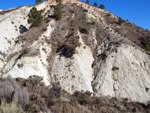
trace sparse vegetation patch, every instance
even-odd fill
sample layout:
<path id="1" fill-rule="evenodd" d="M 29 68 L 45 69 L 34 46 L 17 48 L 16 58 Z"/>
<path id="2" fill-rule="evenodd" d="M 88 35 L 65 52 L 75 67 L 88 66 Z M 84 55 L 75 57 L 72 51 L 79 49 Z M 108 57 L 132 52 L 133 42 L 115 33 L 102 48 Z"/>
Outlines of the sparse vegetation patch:
<path id="1" fill-rule="evenodd" d="M 118 24 L 121 25 L 124 21 L 120 16 L 118 19 Z"/>
<path id="2" fill-rule="evenodd" d="M 148 51 L 150 51 L 150 42 L 146 41 L 141 41 L 142 47 L 144 49 Z"/>
<path id="3" fill-rule="evenodd" d="M 94 25 L 97 23 L 94 21 L 93 20 L 91 24 Z"/>
<path id="4" fill-rule="evenodd" d="M 42 15 L 41 15 L 40 11 L 38 11 L 36 7 L 33 7 L 30 11 L 28 15 L 29 19 L 28 17 L 28 23 L 31 24 L 32 27 L 37 26 L 41 23 L 42 23 L 43 19 Z"/>
<path id="5" fill-rule="evenodd" d="M 36 4 L 41 3 L 44 1 L 42 0 L 36 0 Z"/>
<path id="6" fill-rule="evenodd" d="M 54 16 L 57 21 L 61 20 L 62 18 L 63 13 L 61 9 L 62 8 L 62 4 L 60 3 L 54 7 Z"/>
<path id="7" fill-rule="evenodd" d="M 101 9 L 105 9 L 105 8 L 104 4 L 101 4 L 100 7 Z"/>
<path id="8" fill-rule="evenodd" d="M 107 16 L 111 16 L 111 13 L 108 13 Z"/>
<path id="9" fill-rule="evenodd" d="M 88 34 L 88 32 L 86 28 L 79 28 L 79 31 L 84 34 Z"/>

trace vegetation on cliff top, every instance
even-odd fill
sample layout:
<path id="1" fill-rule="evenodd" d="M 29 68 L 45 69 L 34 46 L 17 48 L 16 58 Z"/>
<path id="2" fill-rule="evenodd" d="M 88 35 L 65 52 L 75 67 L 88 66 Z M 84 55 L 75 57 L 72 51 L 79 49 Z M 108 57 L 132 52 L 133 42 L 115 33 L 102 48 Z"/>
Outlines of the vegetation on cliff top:
<path id="1" fill-rule="evenodd" d="M 36 7 L 33 7 L 30 11 L 28 15 L 29 19 L 28 17 L 28 23 L 31 24 L 32 27 L 37 26 L 41 23 L 42 23 L 43 19 L 42 15 L 41 15 L 40 11 L 38 11 Z"/>
<path id="2" fill-rule="evenodd" d="M 63 13 L 61 9 L 62 7 L 61 1 L 60 3 L 55 6 L 54 9 L 54 16 L 57 21 L 62 19 L 62 17 Z"/>

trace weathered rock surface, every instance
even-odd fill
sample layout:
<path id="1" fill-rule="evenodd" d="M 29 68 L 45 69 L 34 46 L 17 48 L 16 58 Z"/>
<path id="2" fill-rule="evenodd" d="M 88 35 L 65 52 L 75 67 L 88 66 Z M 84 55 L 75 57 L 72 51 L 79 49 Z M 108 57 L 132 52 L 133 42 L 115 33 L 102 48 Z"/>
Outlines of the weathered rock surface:
<path id="1" fill-rule="evenodd" d="M 95 78 L 94 83 L 96 86 L 95 88 L 97 92 L 95 93 L 98 95 L 105 95 L 114 97 L 128 98 L 132 100 L 137 101 L 145 102 L 149 100 L 149 92 L 148 88 L 150 85 L 149 78 L 150 80 L 150 60 L 149 62 L 150 56 L 145 53 L 144 53 L 132 46 L 127 44 L 123 44 L 119 47 L 118 47 L 116 52 L 114 52 L 110 53 L 104 61 L 99 62 L 99 72 L 97 73 L 97 77 Z"/>
<path id="2" fill-rule="evenodd" d="M 81 46 L 76 48 L 76 54 L 73 55 L 73 58 L 65 58 L 64 56 L 56 55 L 54 58 L 54 60 L 52 66 L 52 73 L 51 77 L 54 82 L 60 82 L 62 88 L 71 93 L 72 93 L 77 90 L 80 91 L 88 91 L 93 92 L 91 83 L 93 79 L 92 75 L 93 73 L 92 64 L 94 60 L 93 56 L 92 55 L 91 49 L 83 43 L 83 42 L 80 36 L 80 38 L 79 41 L 81 45 L 79 45 Z M 85 45 L 85 49 L 84 47 Z"/>

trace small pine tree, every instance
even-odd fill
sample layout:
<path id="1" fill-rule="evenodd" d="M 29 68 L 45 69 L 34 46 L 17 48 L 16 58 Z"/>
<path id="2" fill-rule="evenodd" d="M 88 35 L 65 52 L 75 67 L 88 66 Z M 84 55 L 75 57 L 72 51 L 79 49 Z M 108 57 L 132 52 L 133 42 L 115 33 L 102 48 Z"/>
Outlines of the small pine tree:
<path id="1" fill-rule="evenodd" d="M 94 25 L 97 23 L 94 21 L 93 20 L 91 24 Z"/>
<path id="2" fill-rule="evenodd" d="M 124 21 L 124 19 L 123 21 L 121 17 L 119 17 L 118 20 L 118 24 L 121 25 Z"/>
<path id="3" fill-rule="evenodd" d="M 87 0 L 85 3 L 89 4 L 89 0 Z"/>
<path id="4" fill-rule="evenodd" d="M 107 16 L 111 16 L 111 13 L 108 13 Z"/>
<path id="5" fill-rule="evenodd" d="M 105 9 L 105 8 L 104 4 L 101 4 L 100 7 L 101 9 Z"/>
<path id="6" fill-rule="evenodd" d="M 98 7 L 98 5 L 95 1 L 94 3 L 94 6 L 97 7 Z"/>
<path id="7" fill-rule="evenodd" d="M 32 26 L 38 26 L 43 20 L 43 18 L 40 12 L 41 11 L 38 11 L 36 7 L 33 7 L 30 11 L 28 15 L 29 19 L 28 17 L 28 23 L 33 25 L 30 26 L 34 27 Z"/>
<path id="8" fill-rule="evenodd" d="M 36 4 L 43 2 L 43 0 L 36 0 Z"/>
<path id="9" fill-rule="evenodd" d="M 61 9 L 62 5 L 60 2 L 59 4 L 57 4 L 54 8 L 54 16 L 57 21 L 60 20 L 61 20 L 63 13 Z"/>

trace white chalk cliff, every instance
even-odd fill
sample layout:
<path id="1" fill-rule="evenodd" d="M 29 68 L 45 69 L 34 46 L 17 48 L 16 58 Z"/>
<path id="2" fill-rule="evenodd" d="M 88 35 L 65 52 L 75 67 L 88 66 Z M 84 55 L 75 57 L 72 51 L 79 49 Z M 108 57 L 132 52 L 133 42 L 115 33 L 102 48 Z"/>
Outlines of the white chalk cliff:
<path id="1" fill-rule="evenodd" d="M 63 8 L 65 15 L 61 21 L 56 21 L 48 15 L 53 15 L 53 7 L 47 1 L 35 6 L 39 10 L 43 10 L 42 14 L 45 19 L 45 23 L 39 27 L 31 28 L 27 21 L 29 12 L 32 7 L 24 6 L 2 14 L 0 14 L 0 76 L 5 77 L 9 75 L 15 78 L 19 77 L 23 78 L 27 78 L 32 75 L 41 76 L 46 85 L 50 85 L 55 82 L 59 82 L 61 87 L 68 92 L 72 94 L 76 91 L 89 91 L 98 96 L 107 96 L 121 98 L 127 98 L 133 101 L 145 102 L 150 101 L 150 57 L 149 53 L 143 49 L 136 43 L 129 38 L 130 34 L 126 36 L 119 32 L 124 32 L 128 33 L 128 29 L 123 29 L 123 25 L 129 24 L 129 22 L 125 22 L 122 26 L 110 22 L 109 18 L 113 18 L 115 22 L 118 18 L 113 15 L 107 18 L 107 11 L 97 8 L 90 10 L 86 8 L 81 9 L 81 6 L 70 3 L 63 4 L 67 6 Z M 20 33 L 20 25 L 24 26 L 29 30 L 23 33 Z M 94 25 L 89 23 L 93 21 L 97 24 Z M 71 47 L 73 51 L 68 51 Z M 66 54 L 72 54 L 70 55 L 66 57 Z M 122 28 L 122 31 L 117 30 Z M 79 17 L 84 16 L 83 19 Z M 46 21 L 47 17 L 49 21 Z M 144 29 L 138 28 L 143 30 L 144 33 Z"/>

